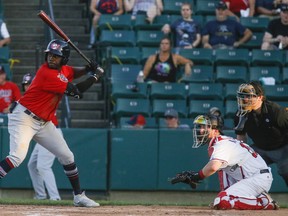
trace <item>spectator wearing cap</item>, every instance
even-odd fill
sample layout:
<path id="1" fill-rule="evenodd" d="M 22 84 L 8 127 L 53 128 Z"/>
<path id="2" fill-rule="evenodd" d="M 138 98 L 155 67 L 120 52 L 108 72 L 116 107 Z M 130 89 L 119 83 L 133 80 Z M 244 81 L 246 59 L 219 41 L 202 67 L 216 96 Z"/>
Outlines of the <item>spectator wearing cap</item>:
<path id="1" fill-rule="evenodd" d="M 134 115 L 125 123 L 129 124 L 124 127 L 126 128 L 142 129 L 143 129 L 146 124 L 146 120 L 144 116 L 140 114 L 135 114 L 137 115 Z"/>
<path id="2" fill-rule="evenodd" d="M 202 43 L 204 48 L 217 49 L 229 49 L 238 48 L 242 44 L 249 40 L 252 36 L 252 31 L 245 27 L 237 21 L 228 18 L 228 11 L 227 6 L 224 1 L 220 1 L 216 6 L 215 12 L 216 14 L 216 19 L 208 22 L 204 27 L 202 33 Z"/>
<path id="3" fill-rule="evenodd" d="M 20 90 L 16 84 L 10 81 L 7 81 L 6 78 L 6 73 L 3 67 L 1 65 L 0 68 L 0 113 L 4 113 L 5 114 L 9 113 L 9 107 L 12 102 L 19 100 L 21 95 Z"/>
<path id="4" fill-rule="evenodd" d="M 274 50 L 283 49 L 287 50 L 288 48 L 288 4 L 281 4 L 280 9 L 281 10 L 280 14 L 280 18 L 271 20 L 268 25 L 267 29 L 263 37 L 263 42 L 261 48 L 263 50 Z"/>
<path id="5" fill-rule="evenodd" d="M 167 128 L 175 129 L 179 128 L 177 129 L 190 129 L 189 125 L 184 124 L 180 124 L 178 113 L 175 109 L 167 109 L 164 114 L 166 125 Z"/>
<path id="6" fill-rule="evenodd" d="M 7 28 L 6 24 L 1 18 L 0 21 L 0 47 L 2 47 L 8 45 L 11 41 L 10 35 Z"/>

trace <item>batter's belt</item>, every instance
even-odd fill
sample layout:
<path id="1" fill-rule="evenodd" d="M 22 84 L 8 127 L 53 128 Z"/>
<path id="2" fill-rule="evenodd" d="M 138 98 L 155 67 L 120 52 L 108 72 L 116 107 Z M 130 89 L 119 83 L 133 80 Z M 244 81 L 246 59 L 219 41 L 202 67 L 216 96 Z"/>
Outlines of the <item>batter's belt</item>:
<path id="1" fill-rule="evenodd" d="M 26 113 L 28 115 L 29 115 L 34 119 L 38 121 L 45 122 L 45 121 L 30 111 L 30 110 L 27 109 L 23 112 Z"/>

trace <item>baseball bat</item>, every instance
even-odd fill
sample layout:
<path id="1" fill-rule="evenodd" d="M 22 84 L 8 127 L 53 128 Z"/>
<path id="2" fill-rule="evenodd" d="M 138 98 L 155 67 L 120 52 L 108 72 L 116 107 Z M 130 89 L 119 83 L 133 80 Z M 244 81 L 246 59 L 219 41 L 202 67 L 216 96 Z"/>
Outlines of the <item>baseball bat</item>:
<path id="1" fill-rule="evenodd" d="M 76 52 L 80 54 L 80 55 L 84 60 L 90 64 L 91 64 L 91 62 L 90 60 L 70 39 L 56 23 L 43 11 L 41 10 L 38 14 L 39 17 L 52 29 L 73 48 Z"/>

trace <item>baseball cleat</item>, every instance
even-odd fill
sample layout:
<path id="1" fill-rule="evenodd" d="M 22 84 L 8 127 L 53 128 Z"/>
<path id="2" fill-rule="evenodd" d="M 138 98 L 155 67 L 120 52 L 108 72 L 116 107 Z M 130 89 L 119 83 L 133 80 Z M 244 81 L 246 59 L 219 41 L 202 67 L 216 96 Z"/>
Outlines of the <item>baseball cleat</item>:
<path id="1" fill-rule="evenodd" d="M 268 204 L 263 208 L 266 210 L 277 210 L 281 207 L 276 203 L 277 202 L 273 200 L 271 196 L 267 193 L 265 192 L 260 193 L 265 196 L 268 200 Z"/>
<path id="2" fill-rule="evenodd" d="M 79 207 L 96 207 L 101 206 L 99 205 L 101 204 L 97 203 L 91 199 L 90 199 L 86 196 L 84 190 L 81 194 L 75 195 L 74 196 L 74 202 L 73 200 L 74 206 Z"/>

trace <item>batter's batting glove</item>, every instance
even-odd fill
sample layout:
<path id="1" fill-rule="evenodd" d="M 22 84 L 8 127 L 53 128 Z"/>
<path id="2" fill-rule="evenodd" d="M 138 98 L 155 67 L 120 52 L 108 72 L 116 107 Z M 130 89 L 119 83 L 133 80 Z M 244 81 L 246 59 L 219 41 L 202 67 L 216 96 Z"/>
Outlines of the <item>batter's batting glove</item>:
<path id="1" fill-rule="evenodd" d="M 196 189 L 198 183 L 201 183 L 200 179 L 201 180 L 202 180 L 200 176 L 199 177 L 199 172 L 191 171 L 183 171 L 183 172 L 176 174 L 176 176 L 170 179 L 167 180 L 170 181 L 171 184 L 182 183 L 180 182 L 190 185 L 192 189 Z"/>
<path id="2" fill-rule="evenodd" d="M 93 60 L 90 60 L 90 64 L 85 67 L 86 71 L 88 72 L 92 72 L 92 76 L 95 78 L 95 82 L 99 81 L 99 80 L 104 74 L 104 70 L 103 68 L 99 66 L 100 65 Z"/>

